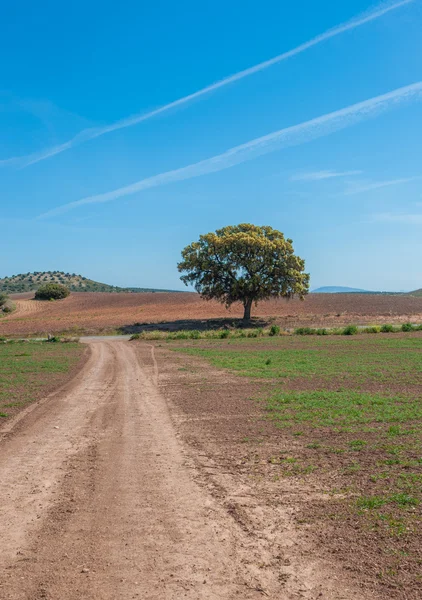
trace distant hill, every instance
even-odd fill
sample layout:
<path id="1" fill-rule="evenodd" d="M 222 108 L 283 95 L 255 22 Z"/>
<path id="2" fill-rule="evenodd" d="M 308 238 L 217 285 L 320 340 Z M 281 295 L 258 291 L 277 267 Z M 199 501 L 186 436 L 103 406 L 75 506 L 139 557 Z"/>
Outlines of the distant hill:
<path id="1" fill-rule="evenodd" d="M 366 290 L 356 288 L 337 286 L 324 286 L 326 287 L 321 287 L 316 289 L 311 292 L 313 293 L 373 293 Z"/>
<path id="2" fill-rule="evenodd" d="M 59 283 L 64 285 L 69 288 L 71 292 L 113 292 L 117 293 L 122 292 L 169 292 L 175 290 L 165 290 L 150 288 L 123 288 L 94 281 L 80 275 L 61 272 L 59 271 L 49 271 L 45 272 L 38 272 L 15 275 L 10 277 L 0 278 L 0 292 L 4 292 L 8 294 L 28 292 L 37 290 L 42 285 L 46 283 Z"/>
<path id="3" fill-rule="evenodd" d="M 418 296 L 422 296 L 422 288 L 417 290 L 407 293 L 409 294 L 406 295 Z"/>
<path id="4" fill-rule="evenodd" d="M 399 295 L 403 293 L 401 292 L 375 291 L 371 291 L 357 288 L 339 286 L 326 286 L 315 289 L 311 293 L 329 293 L 333 294 L 338 293 L 351 293 L 379 295 Z M 412 295 L 417 295 L 419 292 L 413 292 Z"/>

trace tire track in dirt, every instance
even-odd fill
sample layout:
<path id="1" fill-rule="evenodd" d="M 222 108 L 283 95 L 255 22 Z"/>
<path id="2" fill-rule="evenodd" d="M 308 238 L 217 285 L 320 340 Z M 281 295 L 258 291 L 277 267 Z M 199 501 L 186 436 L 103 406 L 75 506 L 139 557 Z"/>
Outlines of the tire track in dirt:
<path id="1" fill-rule="evenodd" d="M 0 559 L 0 569 L 16 554 L 53 498 L 64 475 L 64 461 L 77 452 L 88 442 L 83 430 L 87 416 L 107 397 L 114 375 L 111 371 L 106 369 L 108 354 L 103 347 L 99 346 L 93 349 L 84 368 L 73 381 L 51 397 L 37 406 L 33 405 L 25 413 L 6 425 L 0 432 L 3 436 L 0 454 L 0 469 L 2 486 L 0 488 L 0 536 L 2 543 L 2 551 Z"/>
<path id="2" fill-rule="evenodd" d="M 46 305 L 39 301 L 36 301 L 32 299 L 17 299 L 13 301 L 16 306 L 16 310 L 8 317 L 9 320 L 18 317 L 26 317 L 34 314 L 38 314 L 46 311 Z"/>

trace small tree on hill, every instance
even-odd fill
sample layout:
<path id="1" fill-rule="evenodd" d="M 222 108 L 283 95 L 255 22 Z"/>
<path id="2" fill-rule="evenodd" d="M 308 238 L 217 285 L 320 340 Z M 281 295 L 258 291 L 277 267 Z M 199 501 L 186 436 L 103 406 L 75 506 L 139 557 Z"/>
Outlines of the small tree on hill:
<path id="1" fill-rule="evenodd" d="M 304 272 L 305 265 L 304 260 L 294 254 L 292 240 L 286 239 L 282 233 L 268 226 L 257 226 L 250 224 L 242 224 L 235 226 L 229 226 L 201 236 L 198 241 L 191 244 L 182 251 L 182 261 L 178 265 L 179 272 L 187 272 L 180 278 L 186 285 L 193 284 L 198 293 L 207 300 L 216 299 L 228 306 L 240 301 L 244 307 L 244 320 L 250 320 L 252 304 L 273 297 L 292 298 L 295 294 L 302 300 L 309 290 L 309 275 Z"/>
<path id="2" fill-rule="evenodd" d="M 35 299 L 42 300 L 56 300 L 66 298 L 70 293 L 69 289 L 65 286 L 57 283 L 48 283 L 39 287 L 35 294 Z"/>
<path id="3" fill-rule="evenodd" d="M 8 300 L 8 296 L 4 292 L 0 292 L 0 309 L 5 305 Z"/>

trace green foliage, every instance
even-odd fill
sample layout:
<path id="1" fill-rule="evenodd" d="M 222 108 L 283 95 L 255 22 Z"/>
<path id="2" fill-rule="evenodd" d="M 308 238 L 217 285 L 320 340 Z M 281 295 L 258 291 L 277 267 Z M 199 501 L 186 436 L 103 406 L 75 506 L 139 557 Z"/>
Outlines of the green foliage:
<path id="1" fill-rule="evenodd" d="M 345 335 L 356 335 L 358 332 L 358 327 L 357 327 L 353 325 L 349 325 L 344 328 L 342 334 Z"/>
<path id="2" fill-rule="evenodd" d="M 419 504 L 419 500 L 417 498 L 413 497 L 406 493 L 397 493 L 390 496 L 390 501 L 394 502 L 400 506 L 416 506 Z"/>
<path id="3" fill-rule="evenodd" d="M 228 307 L 234 303 L 241 302 L 245 308 L 244 318 L 249 319 L 252 304 L 271 297 L 283 297 L 290 298 L 297 294 L 302 300 L 309 290 L 309 275 L 304 272 L 305 264 L 303 260 L 294 254 L 292 240 L 286 239 L 282 233 L 267 226 L 260 227 L 249 224 L 242 224 L 235 226 L 228 226 L 211 233 L 200 236 L 199 241 L 193 243 L 182 250 L 182 260 L 178 265 L 178 271 L 185 274 L 180 277 L 186 285 L 193 284 L 198 293 L 205 299 L 215 299 L 223 303 Z"/>
<path id="4" fill-rule="evenodd" d="M 296 328 L 294 333 L 297 335 L 315 335 L 316 331 L 315 329 L 308 327 L 299 327 L 301 328 Z"/>
<path id="5" fill-rule="evenodd" d="M 56 300 L 63 299 L 69 296 L 70 292 L 68 288 L 60 284 L 56 283 L 48 283 L 39 287 L 35 294 L 35 298 L 38 300 Z"/>
<path id="6" fill-rule="evenodd" d="M 230 331 L 228 330 L 221 330 L 219 333 L 219 337 L 222 339 L 228 338 L 230 334 Z"/>
<path id="7" fill-rule="evenodd" d="M 404 323 L 403 325 L 402 323 L 401 330 L 404 332 L 409 332 L 413 330 L 414 328 L 414 326 L 410 323 Z"/>
<path id="8" fill-rule="evenodd" d="M 365 333 L 372 334 L 376 334 L 380 332 L 380 327 L 378 326 L 369 326 L 364 328 L 363 327 L 362 332 Z"/>
<path id="9" fill-rule="evenodd" d="M 359 508 L 369 510 L 382 507 L 386 502 L 384 498 L 380 496 L 364 496 L 357 499 L 357 505 Z"/>
<path id="10" fill-rule="evenodd" d="M 186 331 L 172 332 L 155 330 L 133 334 L 131 339 L 146 339 L 150 340 L 175 339 L 215 339 L 236 338 L 278 337 L 281 335 L 288 337 L 290 334 L 286 331 L 282 331 L 278 325 L 272 325 L 267 329 L 260 328 L 250 329 L 245 328 L 233 329 L 223 329 L 196 331 Z M 381 326 L 371 326 L 359 329 L 352 325 L 345 328 L 318 328 L 302 327 L 295 329 L 293 335 L 304 336 L 335 336 L 360 334 L 375 334 L 381 331 Z M 422 325 L 414 325 L 411 331 L 422 331 Z M 393 328 L 393 333 L 401 331 L 401 328 Z M 402 343 L 397 341 L 398 344 Z"/>
<path id="11" fill-rule="evenodd" d="M 10 313 L 15 309 L 15 305 L 5 293 L 1 292 L 0 293 L 0 313 Z"/>
<path id="12" fill-rule="evenodd" d="M 394 333 L 395 331 L 395 329 L 393 325 L 389 324 L 383 324 L 380 329 L 381 332 L 384 333 Z"/>

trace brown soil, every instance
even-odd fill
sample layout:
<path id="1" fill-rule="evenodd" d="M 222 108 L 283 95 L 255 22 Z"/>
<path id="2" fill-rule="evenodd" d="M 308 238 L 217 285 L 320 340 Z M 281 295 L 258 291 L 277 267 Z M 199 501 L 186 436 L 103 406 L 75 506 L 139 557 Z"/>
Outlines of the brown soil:
<path id="1" fill-rule="evenodd" d="M 165 329 L 200 329 L 206 326 L 209 319 L 237 319 L 242 316 L 242 306 L 233 306 L 229 312 L 220 303 L 203 301 L 196 293 L 73 293 L 69 298 L 55 302 L 40 302 L 28 298 L 29 294 L 17 295 L 18 308 L 12 315 L 0 319 L 0 335 L 34 335 L 67 331 L 93 333 L 121 328 L 125 331 L 140 331 L 143 323 L 159 323 L 166 322 Z M 303 303 L 299 300 L 273 300 L 261 303 L 253 310 L 253 314 L 267 322 L 271 319 L 286 328 L 301 326 L 327 326 L 389 322 L 422 322 L 422 297 L 355 294 L 310 294 Z"/>
<path id="2" fill-rule="evenodd" d="M 145 344 L 103 341 L 90 343 L 91 352 L 85 367 L 69 384 L 3 429 L 0 452 L 0 537 L 3 543 L 0 558 L 0 597 L 5 600 L 110 600 L 135 598 L 152 599 L 220 599 L 270 597 L 276 599 L 374 599 L 373 590 L 366 592 L 358 581 L 350 581 L 334 561 L 321 561 L 306 529 L 299 532 L 292 519 L 301 503 L 312 501 L 313 489 L 298 491 L 286 485 L 279 498 L 260 485 L 260 477 L 231 459 L 232 442 L 246 429 L 250 432 L 259 427 L 247 398 L 254 390 L 220 378 L 208 392 L 206 376 L 181 372 L 175 356 L 158 348 L 158 363 L 153 348 Z"/>
<path id="3" fill-rule="evenodd" d="M 156 348 L 164 394 L 174 407 L 174 415 L 184 441 L 192 450 L 192 456 L 203 483 L 217 499 L 224 503 L 249 535 L 258 537 L 268 553 L 260 566 L 261 580 L 265 582 L 276 569 L 285 589 L 277 598 L 292 598 L 299 587 L 305 598 L 329 597 L 329 589 L 333 590 L 333 598 L 363 598 L 369 595 L 374 598 L 405 600 L 422 599 L 420 583 L 421 546 L 420 511 L 415 511 L 413 532 L 394 537 L 384 530 L 374 530 L 368 518 L 356 514 L 354 482 L 365 494 L 388 493 L 388 481 L 372 483 L 369 475 L 376 470 L 377 459 L 386 457 L 377 454 L 359 455 L 361 469 L 355 476 L 345 471 L 345 456 L 332 451 L 344 446 L 357 437 L 357 432 L 339 435 L 324 429 L 317 438 L 314 431 L 308 436 L 304 427 L 299 438 L 291 431 L 283 431 L 267 420 L 257 399 L 269 387 L 267 382 L 232 375 L 214 368 L 200 358 L 172 352 L 166 344 Z M 296 469 L 311 463 L 316 470 L 305 475 Z M 308 442 L 318 442 L 327 448 L 326 452 L 314 451 Z M 359 432 L 358 437 L 363 440 L 372 438 L 368 433 Z M 298 457 L 297 463 L 289 464 L 285 458 Z M 281 563 L 274 562 L 277 556 L 281 557 Z M 325 583 L 319 588 L 320 576 Z M 297 384 L 303 389 L 303 380 Z M 357 459 L 352 455 L 349 462 Z"/>

